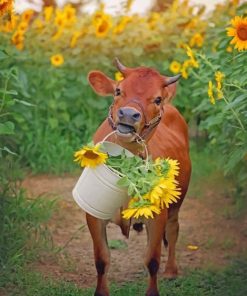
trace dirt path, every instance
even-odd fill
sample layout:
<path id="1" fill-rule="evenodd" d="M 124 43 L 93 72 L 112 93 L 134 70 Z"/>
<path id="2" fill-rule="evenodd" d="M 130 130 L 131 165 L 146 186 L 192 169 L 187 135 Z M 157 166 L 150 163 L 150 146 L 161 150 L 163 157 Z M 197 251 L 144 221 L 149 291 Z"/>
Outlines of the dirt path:
<path id="1" fill-rule="evenodd" d="M 213 190 L 209 189 L 203 194 L 203 201 L 194 196 L 187 196 L 180 213 L 180 235 L 177 247 L 177 258 L 180 269 L 180 273 L 184 273 L 188 268 L 217 268 L 225 265 L 234 257 L 246 251 L 247 227 L 247 219 L 230 219 L 228 211 L 231 207 L 231 199 L 222 197 L 217 198 Z M 27 178 L 23 183 L 30 196 L 44 195 L 48 197 L 58 197 L 58 208 L 50 224 L 55 244 L 61 247 L 65 246 L 63 251 L 56 257 L 44 257 L 33 267 L 51 276 L 62 278 L 76 283 L 82 287 L 94 286 L 95 280 L 95 269 L 93 261 L 93 249 L 90 235 L 86 225 L 84 212 L 76 205 L 71 196 L 71 191 L 78 178 L 71 176 L 59 177 L 43 175 Z M 107 232 L 109 241 L 114 240 L 119 240 L 127 245 L 127 248 L 111 249 L 111 265 L 109 273 L 110 280 L 121 283 L 143 277 L 146 273 L 143 263 L 143 256 L 146 244 L 146 231 L 138 234 L 132 229 L 128 240 L 123 237 L 119 228 L 113 224 L 109 224 Z M 160 274 L 165 270 L 166 252 L 163 248 Z M 198 250 L 189 250 L 188 245 L 198 245 Z"/>

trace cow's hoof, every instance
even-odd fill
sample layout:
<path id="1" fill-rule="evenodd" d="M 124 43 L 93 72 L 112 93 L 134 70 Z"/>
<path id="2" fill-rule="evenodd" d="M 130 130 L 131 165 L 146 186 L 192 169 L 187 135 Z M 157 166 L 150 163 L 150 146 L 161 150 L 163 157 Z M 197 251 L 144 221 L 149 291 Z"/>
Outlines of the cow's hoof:
<path id="1" fill-rule="evenodd" d="M 109 293 L 103 293 L 95 291 L 94 296 L 109 296 Z"/>
<path id="2" fill-rule="evenodd" d="M 165 270 L 164 277 L 166 279 L 171 279 L 169 280 L 176 279 L 178 276 L 178 271 L 177 267 L 171 268 L 167 267 Z"/>
<path id="3" fill-rule="evenodd" d="M 146 296 L 160 296 L 160 295 L 157 291 L 153 291 L 152 292 L 148 292 L 147 291 Z"/>

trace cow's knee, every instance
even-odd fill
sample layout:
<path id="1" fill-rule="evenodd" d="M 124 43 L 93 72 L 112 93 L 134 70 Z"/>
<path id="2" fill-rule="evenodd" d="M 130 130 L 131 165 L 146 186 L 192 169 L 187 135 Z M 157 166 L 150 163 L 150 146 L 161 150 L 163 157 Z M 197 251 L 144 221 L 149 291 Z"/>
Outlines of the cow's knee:
<path id="1" fill-rule="evenodd" d="M 159 267 L 159 262 L 156 260 L 158 259 L 152 258 L 151 259 L 148 263 L 147 266 L 149 273 L 151 277 L 156 275 L 158 271 Z"/>

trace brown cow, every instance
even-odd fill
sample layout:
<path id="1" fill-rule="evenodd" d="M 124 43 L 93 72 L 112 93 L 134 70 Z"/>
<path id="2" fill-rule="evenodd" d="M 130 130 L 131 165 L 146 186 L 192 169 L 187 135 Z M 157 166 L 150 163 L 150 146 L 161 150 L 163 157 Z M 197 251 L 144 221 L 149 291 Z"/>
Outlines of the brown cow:
<path id="1" fill-rule="evenodd" d="M 108 117 L 97 130 L 94 137 L 96 143 L 102 140 L 106 135 L 116 129 L 115 135 L 111 136 L 110 141 L 117 143 L 136 154 L 141 154 L 143 148 L 138 139 L 138 134 L 145 140 L 149 152 L 155 160 L 158 157 L 164 158 L 168 157 L 179 160 L 180 166 L 180 173 L 178 179 L 182 192 L 181 198 L 178 203 L 171 205 L 169 209 L 165 209 L 153 219 L 140 219 L 146 226 L 148 239 L 145 263 L 150 274 L 149 283 L 146 295 L 159 296 L 157 285 L 157 274 L 160 262 L 162 238 L 166 246 L 168 241 L 168 258 L 164 274 L 167 279 L 177 277 L 178 271 L 175 259 L 175 247 L 179 231 L 178 212 L 188 188 L 191 171 L 191 164 L 189 154 L 188 132 L 186 123 L 176 108 L 169 104 L 175 94 L 176 82 L 180 76 L 170 77 L 162 76 L 155 70 L 147 67 L 129 68 L 125 67 L 116 59 L 117 68 L 121 71 L 124 77 L 123 81 L 117 82 L 109 78 L 103 73 L 99 71 L 91 71 L 88 76 L 89 83 L 96 93 L 103 96 L 114 95 L 114 102 L 110 108 Z M 107 243 L 106 228 L 107 221 L 99 219 L 87 214 L 87 222 L 93 240 L 95 261 L 97 273 L 97 287 L 94 295 L 101 296 L 109 296 L 109 290 L 107 284 L 107 274 L 110 262 L 110 254 Z M 121 227 L 123 234 L 128 235 L 130 224 L 119 215 L 115 222 Z"/>

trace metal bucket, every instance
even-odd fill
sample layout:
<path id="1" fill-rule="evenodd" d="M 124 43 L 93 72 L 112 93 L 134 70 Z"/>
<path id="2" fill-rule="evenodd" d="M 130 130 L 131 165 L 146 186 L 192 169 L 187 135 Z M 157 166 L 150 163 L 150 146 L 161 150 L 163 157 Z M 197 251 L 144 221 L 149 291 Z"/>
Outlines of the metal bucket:
<path id="1" fill-rule="evenodd" d="M 98 166 L 95 168 L 90 168 L 86 167 L 83 171 L 72 192 L 73 197 L 79 206 L 86 212 L 90 214 L 95 217 L 106 220 L 111 219 L 114 215 L 118 208 L 119 208 L 127 202 L 129 198 L 127 194 L 127 190 L 123 189 L 116 185 L 116 184 L 120 177 L 114 172 L 110 168 L 103 164 Z M 114 143 L 106 141 L 102 143 L 102 150 L 113 156 L 117 156 L 121 154 L 123 149 L 128 157 L 132 157 L 134 155 L 132 153 L 120 146 Z"/>

